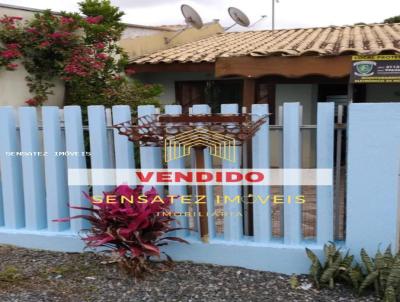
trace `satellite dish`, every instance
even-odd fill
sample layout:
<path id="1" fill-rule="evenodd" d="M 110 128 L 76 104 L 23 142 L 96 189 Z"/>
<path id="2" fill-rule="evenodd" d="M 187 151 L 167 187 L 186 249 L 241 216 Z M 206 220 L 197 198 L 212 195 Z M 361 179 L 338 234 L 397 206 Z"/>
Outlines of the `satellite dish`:
<path id="1" fill-rule="evenodd" d="M 181 11 L 185 19 L 187 26 L 176 33 L 173 37 L 169 38 L 165 37 L 165 43 L 168 44 L 174 39 L 178 36 L 189 27 L 192 27 L 197 29 L 201 29 L 203 26 L 203 22 L 200 16 L 191 6 L 184 4 L 181 7 Z"/>
<path id="2" fill-rule="evenodd" d="M 201 29 L 203 26 L 203 22 L 200 16 L 191 6 L 184 4 L 181 7 L 181 9 L 182 13 L 185 18 L 185 22 L 189 25 L 197 29 Z"/>
<path id="3" fill-rule="evenodd" d="M 237 24 L 241 25 L 239 26 L 247 27 L 250 25 L 250 21 L 246 14 L 239 9 L 234 7 L 229 7 L 228 10 L 228 12 L 231 17 L 235 22 L 235 23 L 232 27 Z"/>

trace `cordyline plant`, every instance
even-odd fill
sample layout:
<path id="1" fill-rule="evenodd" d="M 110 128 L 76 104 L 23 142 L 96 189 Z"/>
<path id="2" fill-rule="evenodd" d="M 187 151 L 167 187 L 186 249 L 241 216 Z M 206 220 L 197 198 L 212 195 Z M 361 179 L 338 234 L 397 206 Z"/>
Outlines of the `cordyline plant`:
<path id="1" fill-rule="evenodd" d="M 91 226 L 84 238 L 87 248 L 105 248 L 104 252 L 111 253 L 115 256 L 120 265 L 130 274 L 136 278 L 141 278 L 147 273 L 154 271 L 154 265 L 151 265 L 154 257 L 161 260 L 161 254 L 165 254 L 166 260 L 156 261 L 164 269 L 172 266 L 172 259 L 166 254 L 160 251 L 160 246 L 167 245 L 170 240 L 185 243 L 189 243 L 179 237 L 167 236 L 170 232 L 181 229 L 172 227 L 172 222 L 176 220 L 170 215 L 169 202 L 157 198 L 157 193 L 154 188 L 144 193 L 143 188 L 139 186 L 133 189 L 126 185 L 120 185 L 113 192 L 104 193 L 104 198 L 102 202 L 86 194 L 86 198 L 93 204 L 93 208 L 69 206 L 75 209 L 85 210 L 89 213 L 55 220 L 59 222 L 65 222 L 74 219 L 84 219 L 90 222 Z M 138 196 L 142 197 L 140 202 Z"/>

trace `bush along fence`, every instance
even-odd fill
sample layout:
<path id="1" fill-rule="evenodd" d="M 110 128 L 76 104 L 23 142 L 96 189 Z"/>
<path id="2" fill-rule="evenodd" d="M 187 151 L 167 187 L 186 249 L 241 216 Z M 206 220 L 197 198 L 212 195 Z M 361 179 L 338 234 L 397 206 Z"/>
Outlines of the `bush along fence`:
<path id="1" fill-rule="evenodd" d="M 126 136 L 119 135 L 112 125 L 130 120 L 131 112 L 129 106 L 113 106 L 111 110 L 100 106 L 88 106 L 88 125 L 82 125 L 81 107 L 77 106 L 67 106 L 62 109 L 44 106 L 40 109 L 25 107 L 18 108 L 0 107 L 0 169 L 1 173 L 0 216 L 0 243 L 16 245 L 31 248 L 65 251 L 82 251 L 83 245 L 78 233 L 88 225 L 82 220 L 76 219 L 60 223 L 53 219 L 82 214 L 81 210 L 68 208 L 69 203 L 75 206 L 89 206 L 82 193 L 97 195 L 113 190 L 111 186 L 102 186 L 68 185 L 67 169 L 105 168 L 133 169 L 140 164 L 134 160 L 139 158 L 141 169 L 164 168 L 162 148 L 145 146 L 136 149 Z M 347 157 L 348 161 L 347 181 L 346 230 L 346 240 L 337 244 L 357 255 L 362 247 L 370 254 L 375 254 L 379 244 L 398 250 L 398 225 L 400 137 L 400 104 L 388 104 L 351 104 L 349 108 Z M 216 216 L 208 215 L 209 242 L 201 242 L 199 231 L 178 230 L 176 234 L 190 243 L 189 245 L 176 243 L 166 246 L 165 250 L 173 259 L 236 266 L 285 273 L 305 273 L 309 271 L 310 263 L 305 252 L 306 247 L 318 257 L 323 258 L 323 245 L 334 238 L 334 223 L 333 186 L 317 186 L 316 191 L 316 236 L 310 240 L 304 237 L 302 230 L 302 204 L 284 203 L 281 220 L 283 232 L 281 237 L 273 237 L 272 206 L 253 203 L 252 235 L 244 235 L 243 215 L 227 215 L 223 217 L 223 234 L 216 229 Z M 298 103 L 285 103 L 283 107 L 282 167 L 292 169 L 301 168 L 301 109 Z M 333 169 L 334 147 L 334 118 L 335 112 L 333 103 L 319 103 L 316 129 L 316 168 Z M 269 169 L 270 140 L 268 122 L 261 127 L 251 141 L 252 168 Z M 173 185 L 168 187 L 168 194 L 183 196 L 197 188 Z M 222 186 L 223 195 L 233 196 L 242 194 L 243 186 Z M 198 226 L 198 217 L 179 216 L 181 227 Z M 213 187 L 208 186 L 206 190 L 208 211 L 212 212 L 215 206 Z M 295 185 L 283 187 L 283 196 L 300 195 L 302 187 Z M 150 115 L 159 111 L 153 106 L 147 105 L 138 107 L 138 116 Z M 223 203 L 224 212 L 242 212 L 243 208 L 235 202 Z M 252 106 L 251 112 L 260 116 L 268 113 L 268 105 L 258 104 Z M 192 114 L 205 114 L 211 112 L 207 105 L 197 105 L 192 107 Z M 252 194 L 269 195 L 269 186 L 252 186 Z M 172 169 L 185 167 L 185 158 L 167 163 L 165 167 Z M 221 113 L 234 114 L 239 110 L 237 105 L 222 105 Z M 235 169 L 241 168 L 241 163 L 222 160 L 221 167 Z M 165 112 L 171 114 L 181 114 L 181 107 L 176 105 L 165 106 Z M 180 203 L 173 203 L 173 211 L 186 212 L 190 206 Z M 212 159 L 207 149 L 204 154 L 206 168 L 212 168 Z M 163 192 L 165 188 L 157 187 L 158 192 Z M 86 154 L 90 143 L 90 157 Z"/>

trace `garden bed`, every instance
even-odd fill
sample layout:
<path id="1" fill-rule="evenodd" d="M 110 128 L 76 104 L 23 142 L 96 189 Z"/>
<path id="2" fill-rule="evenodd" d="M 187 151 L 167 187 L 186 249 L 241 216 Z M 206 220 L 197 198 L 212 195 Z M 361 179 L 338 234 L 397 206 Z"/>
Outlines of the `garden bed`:
<path id="1" fill-rule="evenodd" d="M 185 262 L 178 263 L 168 272 L 158 272 L 148 276 L 142 281 L 135 281 L 120 270 L 117 264 L 109 263 L 109 258 L 91 253 L 77 254 L 31 250 L 7 246 L 0 246 L 0 301 L 33 301 L 37 302 L 42 301 L 139 301 L 347 301 L 376 301 L 373 296 L 359 298 L 355 297 L 350 290 L 339 284 L 335 290 L 317 290 L 309 287 L 309 281 L 303 275 L 298 278 L 300 288 L 292 289 L 290 283 L 290 276 L 273 273 L 256 271 L 239 268 L 196 264 Z"/>

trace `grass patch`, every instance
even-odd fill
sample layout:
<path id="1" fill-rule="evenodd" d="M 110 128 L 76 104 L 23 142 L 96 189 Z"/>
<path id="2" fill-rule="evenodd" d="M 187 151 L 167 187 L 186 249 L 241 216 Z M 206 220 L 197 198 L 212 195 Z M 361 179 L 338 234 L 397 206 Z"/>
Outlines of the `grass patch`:
<path id="1" fill-rule="evenodd" d="M 8 282 L 10 283 L 20 281 L 24 279 L 24 278 L 23 274 L 19 271 L 19 269 L 14 266 L 8 266 L 0 272 L 0 282 Z"/>

